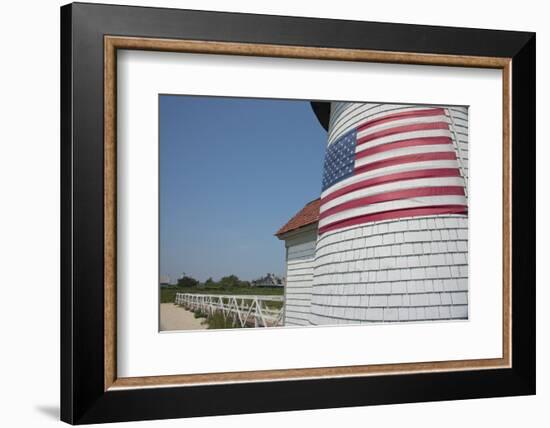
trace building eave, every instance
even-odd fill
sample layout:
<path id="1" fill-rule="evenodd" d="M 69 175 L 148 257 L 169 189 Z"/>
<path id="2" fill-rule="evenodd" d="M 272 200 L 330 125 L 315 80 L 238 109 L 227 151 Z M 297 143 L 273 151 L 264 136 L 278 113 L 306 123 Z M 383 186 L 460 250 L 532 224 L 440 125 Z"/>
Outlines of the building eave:
<path id="1" fill-rule="evenodd" d="M 314 231 L 316 232 L 318 229 L 318 221 L 316 221 L 311 223 L 289 231 L 276 235 L 278 239 L 285 241 L 296 237 L 302 234 L 308 233 Z"/>

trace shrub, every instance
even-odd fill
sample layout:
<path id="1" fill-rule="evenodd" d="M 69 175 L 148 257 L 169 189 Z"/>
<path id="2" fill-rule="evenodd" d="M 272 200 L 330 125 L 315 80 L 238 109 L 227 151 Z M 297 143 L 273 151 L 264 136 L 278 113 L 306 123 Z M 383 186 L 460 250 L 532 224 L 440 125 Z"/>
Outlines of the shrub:
<path id="1" fill-rule="evenodd" d="M 240 328 L 240 326 L 237 322 L 233 326 L 233 319 L 230 315 L 226 320 L 221 312 L 217 312 L 214 314 L 209 316 L 206 321 L 208 324 L 208 329 L 225 329 Z"/>

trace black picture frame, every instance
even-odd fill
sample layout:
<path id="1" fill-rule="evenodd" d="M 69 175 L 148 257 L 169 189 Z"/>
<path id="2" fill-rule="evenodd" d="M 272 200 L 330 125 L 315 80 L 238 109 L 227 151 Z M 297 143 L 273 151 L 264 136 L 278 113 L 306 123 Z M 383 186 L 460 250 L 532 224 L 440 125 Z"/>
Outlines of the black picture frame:
<path id="1" fill-rule="evenodd" d="M 535 394 L 535 106 L 535 33 L 259 15 L 75 3 L 61 7 L 61 420 L 73 424 L 78 424 L 339 407 Z M 278 381 L 104 391 L 104 244 L 103 129 L 104 35 L 358 49 L 435 54 L 483 56 L 512 58 L 512 291 L 512 367 L 504 369 L 422 373 L 397 375 Z"/>

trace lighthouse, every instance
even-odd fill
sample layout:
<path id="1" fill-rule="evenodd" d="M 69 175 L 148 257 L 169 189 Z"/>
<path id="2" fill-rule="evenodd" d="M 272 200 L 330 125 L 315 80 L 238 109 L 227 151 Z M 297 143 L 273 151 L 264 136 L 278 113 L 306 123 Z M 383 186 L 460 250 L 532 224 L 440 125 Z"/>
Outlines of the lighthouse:
<path id="1" fill-rule="evenodd" d="M 287 243 L 287 313 L 291 314 L 287 324 L 314 325 L 446 320 L 468 319 L 468 108 L 460 106 L 434 106 L 368 103 L 333 102 L 312 104 L 316 116 L 327 131 L 326 147 L 320 198 L 308 204 L 280 229 L 277 235 Z M 293 282 L 293 267 L 305 268 L 305 274 Z M 306 256 L 299 250 L 305 248 L 310 249 Z M 304 257 L 294 259 L 296 254 Z"/>

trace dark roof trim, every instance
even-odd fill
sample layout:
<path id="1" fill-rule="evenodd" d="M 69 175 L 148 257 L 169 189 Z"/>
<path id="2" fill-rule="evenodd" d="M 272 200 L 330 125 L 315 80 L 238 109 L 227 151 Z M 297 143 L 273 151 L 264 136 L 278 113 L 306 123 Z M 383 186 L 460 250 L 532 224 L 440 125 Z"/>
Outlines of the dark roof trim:
<path id="1" fill-rule="evenodd" d="M 329 102 L 312 101 L 311 106 L 316 116 L 320 123 L 327 132 L 328 130 L 331 107 L 331 103 Z"/>

